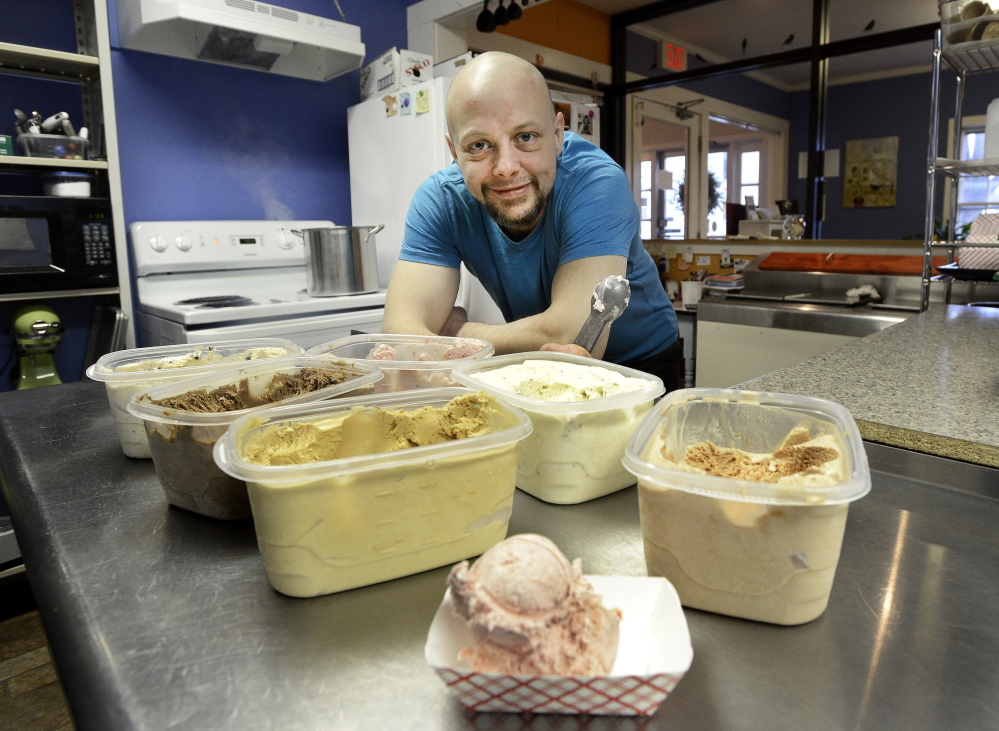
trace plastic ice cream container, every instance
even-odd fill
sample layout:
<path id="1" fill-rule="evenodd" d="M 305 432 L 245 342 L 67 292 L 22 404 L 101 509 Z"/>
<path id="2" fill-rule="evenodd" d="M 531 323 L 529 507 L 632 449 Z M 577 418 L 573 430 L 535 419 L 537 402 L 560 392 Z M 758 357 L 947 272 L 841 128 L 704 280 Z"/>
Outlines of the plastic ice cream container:
<path id="1" fill-rule="evenodd" d="M 372 390 L 372 386 L 382 375 L 377 368 L 364 364 L 298 355 L 255 362 L 153 387 L 134 394 L 128 404 L 128 412 L 143 420 L 155 469 L 168 501 L 175 506 L 212 518 L 235 519 L 249 517 L 251 512 L 245 484 L 221 471 L 214 462 L 211 449 L 231 424 L 242 416 L 283 405 L 317 401 Z M 226 411 L 205 411 L 199 401 L 226 399 L 231 408 L 241 389 L 256 399 L 275 397 L 272 402 Z M 309 369 L 343 372 L 349 376 L 345 382 L 322 386 L 323 379 L 311 378 Z M 183 396 L 190 404 L 179 407 L 154 403 Z M 269 387 L 284 382 L 289 393 L 268 394 Z"/>
<path id="2" fill-rule="evenodd" d="M 304 354 L 304 349 L 289 340 L 276 338 L 263 338 L 138 348 L 108 353 L 87 369 L 86 376 L 105 383 L 110 406 L 123 452 L 127 456 L 135 458 L 147 458 L 151 457 L 142 419 L 127 412 L 127 405 L 134 394 L 151 387 L 237 365 L 247 360 Z"/>
<path id="3" fill-rule="evenodd" d="M 215 447 L 215 461 L 229 476 L 247 482 L 259 547 L 270 582 L 278 592 L 297 597 L 324 595 L 417 573 L 479 555 L 505 538 L 515 490 L 517 444 L 531 432 L 530 419 L 516 408 L 479 393 L 493 405 L 488 413 L 490 432 L 440 443 L 299 464 L 264 464 L 246 459 L 252 448 L 275 436 L 275 430 L 337 429 L 347 416 L 370 417 L 375 409 L 410 412 L 426 407 L 443 408 L 454 398 L 474 393 L 464 388 L 441 388 L 343 399 L 298 407 L 284 407 L 239 418 Z"/>
<path id="4" fill-rule="evenodd" d="M 792 395 L 703 388 L 674 391 L 666 396 L 646 418 L 627 446 L 623 463 L 637 477 L 641 524 L 648 574 L 666 577 L 676 588 L 684 606 L 776 624 L 800 624 L 819 617 L 827 606 L 841 549 L 849 504 L 870 492 L 871 480 L 867 459 L 856 423 L 846 408 L 829 400 Z M 676 459 L 714 453 L 702 445 L 742 450 L 757 460 L 778 450 L 792 433 L 834 448 L 835 458 L 777 482 L 687 471 Z M 806 465 L 814 441 L 801 444 L 802 452 L 781 452 L 791 465 L 798 459 Z"/>
<path id="5" fill-rule="evenodd" d="M 651 409 L 656 398 L 666 390 L 658 377 L 626 367 L 586 357 L 563 353 L 538 351 L 497 356 L 481 361 L 464 363 L 455 367 L 453 377 L 466 386 L 491 393 L 523 410 L 531 419 L 534 430 L 521 447 L 516 486 L 546 502 L 561 504 L 576 504 L 620 490 L 635 483 L 634 477 L 621 463 L 627 442 Z M 582 401 L 566 402 L 546 401 L 524 396 L 484 381 L 480 375 L 527 361 L 551 361 L 609 370 L 620 376 L 642 380 L 645 384 L 638 390 Z"/>
<path id="6" fill-rule="evenodd" d="M 459 386 L 451 377 L 451 371 L 455 364 L 489 358 L 494 352 L 494 346 L 486 340 L 440 336 L 425 336 L 386 334 L 364 334 L 339 339 L 307 350 L 308 355 L 329 356 L 368 362 L 382 369 L 384 377 L 376 386 L 376 393 L 401 391 L 423 388 Z"/>

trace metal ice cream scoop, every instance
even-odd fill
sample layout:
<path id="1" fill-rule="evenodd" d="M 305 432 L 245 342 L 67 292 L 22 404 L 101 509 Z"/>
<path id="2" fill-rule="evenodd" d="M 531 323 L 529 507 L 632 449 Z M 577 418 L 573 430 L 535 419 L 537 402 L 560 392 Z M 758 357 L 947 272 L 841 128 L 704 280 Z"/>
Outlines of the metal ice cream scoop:
<path id="1" fill-rule="evenodd" d="M 630 286 L 628 280 L 620 275 L 613 275 L 605 278 L 596 285 L 591 300 L 591 311 L 574 342 L 588 351 L 592 350 L 605 327 L 618 318 L 624 311 L 630 300 Z"/>

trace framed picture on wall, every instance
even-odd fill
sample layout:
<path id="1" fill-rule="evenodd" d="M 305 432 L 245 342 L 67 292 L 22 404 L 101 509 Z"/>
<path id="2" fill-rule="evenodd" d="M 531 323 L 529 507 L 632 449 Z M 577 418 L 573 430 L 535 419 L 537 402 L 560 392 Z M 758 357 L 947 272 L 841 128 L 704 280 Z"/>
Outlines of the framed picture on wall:
<path id="1" fill-rule="evenodd" d="M 896 195 L 898 148 L 899 137 L 895 136 L 862 140 L 846 141 L 845 148 L 843 197 L 843 208 L 892 207 L 896 205 Z"/>

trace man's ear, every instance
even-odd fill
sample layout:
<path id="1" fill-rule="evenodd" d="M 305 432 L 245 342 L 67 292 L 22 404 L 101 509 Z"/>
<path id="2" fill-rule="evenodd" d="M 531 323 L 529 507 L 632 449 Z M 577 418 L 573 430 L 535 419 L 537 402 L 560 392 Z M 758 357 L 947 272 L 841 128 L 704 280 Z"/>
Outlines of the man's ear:
<path id="1" fill-rule="evenodd" d="M 556 156 L 560 156 L 561 154 L 564 141 L 564 127 L 565 125 L 563 113 L 560 111 L 555 114 L 555 134 L 557 145 L 556 152 Z"/>
<path id="2" fill-rule="evenodd" d="M 451 154 L 453 159 L 457 162 L 457 156 L 456 151 L 451 139 L 450 134 L 446 132 L 445 137 L 447 143 Z"/>

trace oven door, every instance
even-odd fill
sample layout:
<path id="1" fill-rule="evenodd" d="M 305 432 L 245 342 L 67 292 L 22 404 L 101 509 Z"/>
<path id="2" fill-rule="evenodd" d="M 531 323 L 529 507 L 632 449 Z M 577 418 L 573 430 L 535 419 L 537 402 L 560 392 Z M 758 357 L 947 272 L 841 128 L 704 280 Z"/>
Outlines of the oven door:
<path id="1" fill-rule="evenodd" d="M 186 328 L 180 325 L 146 313 L 140 313 L 139 320 L 141 343 L 144 347 L 185 343 L 207 343 L 225 340 L 261 337 L 279 337 L 288 339 L 306 349 L 357 333 L 381 333 L 384 308 L 378 308 L 340 312 L 308 317 L 292 317 L 264 322 L 242 323 L 227 323 L 223 325 L 197 328 Z"/>

